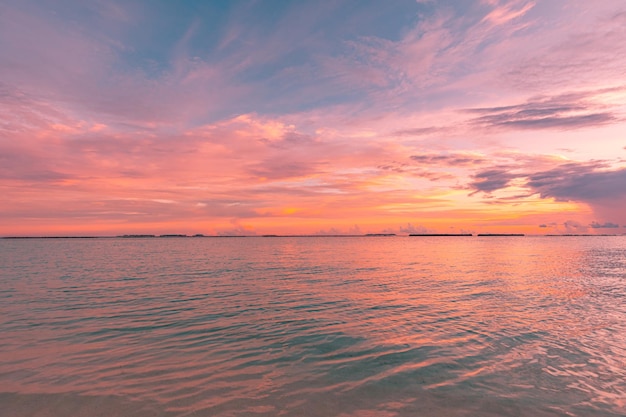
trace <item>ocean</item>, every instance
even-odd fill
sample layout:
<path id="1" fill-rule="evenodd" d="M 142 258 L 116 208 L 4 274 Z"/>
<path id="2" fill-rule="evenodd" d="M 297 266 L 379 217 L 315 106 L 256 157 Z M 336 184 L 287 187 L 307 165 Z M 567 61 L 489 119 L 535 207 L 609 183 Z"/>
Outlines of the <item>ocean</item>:
<path id="1" fill-rule="evenodd" d="M 374 236 L 366 237 L 128 238 L 72 239 L 0 239 L 0 417 L 103 416 L 288 416 L 388 417 L 423 416 L 626 416 L 626 236 L 567 237 L 442 237 Z"/>

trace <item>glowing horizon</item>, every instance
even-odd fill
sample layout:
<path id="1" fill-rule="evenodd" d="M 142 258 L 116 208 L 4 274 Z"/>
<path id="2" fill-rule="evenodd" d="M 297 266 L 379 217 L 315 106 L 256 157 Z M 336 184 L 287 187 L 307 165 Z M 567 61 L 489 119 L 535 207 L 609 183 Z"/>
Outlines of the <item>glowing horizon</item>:
<path id="1" fill-rule="evenodd" d="M 495 0 L 453 1 L 404 0 L 382 5 L 376 2 L 285 3 L 279 8 L 269 2 L 208 2 L 77 2 L 5 1 L 0 8 L 0 236 L 164 234 L 172 233 L 216 235 L 418 233 L 575 233 L 626 234 L 626 6 L 619 2 Z"/>

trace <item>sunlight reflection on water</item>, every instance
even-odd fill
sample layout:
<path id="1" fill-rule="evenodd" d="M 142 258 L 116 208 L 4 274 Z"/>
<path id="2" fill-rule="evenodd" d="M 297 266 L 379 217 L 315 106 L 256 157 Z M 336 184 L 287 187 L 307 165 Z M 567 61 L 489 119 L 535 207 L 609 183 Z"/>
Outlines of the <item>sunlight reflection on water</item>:
<path id="1" fill-rule="evenodd" d="M 5 415 L 36 415 L 46 409 L 50 414 L 92 415 L 102 402 L 107 404 L 107 415 L 220 416 L 249 415 L 314 416 L 571 415 L 624 416 L 626 408 L 626 237 L 427 238 L 423 237 L 232 238 L 156 239 L 0 240 L 0 335 L 0 391 Z"/>

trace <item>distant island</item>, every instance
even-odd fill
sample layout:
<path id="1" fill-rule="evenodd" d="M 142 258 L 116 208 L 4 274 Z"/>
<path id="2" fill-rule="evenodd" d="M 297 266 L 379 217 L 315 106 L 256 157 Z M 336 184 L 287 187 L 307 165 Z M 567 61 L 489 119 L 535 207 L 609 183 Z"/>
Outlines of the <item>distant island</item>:
<path id="1" fill-rule="evenodd" d="M 476 236 L 483 237 L 489 237 L 508 236 L 525 236 L 525 234 L 520 234 L 516 233 L 506 234 L 486 233 L 484 234 L 479 234 Z"/>
<path id="2" fill-rule="evenodd" d="M 430 236 L 445 237 L 462 236 L 466 237 L 469 236 L 473 236 L 473 234 L 469 233 L 458 233 L 454 234 L 434 233 L 424 233 L 422 234 L 409 234 L 409 236 L 430 237 Z"/>

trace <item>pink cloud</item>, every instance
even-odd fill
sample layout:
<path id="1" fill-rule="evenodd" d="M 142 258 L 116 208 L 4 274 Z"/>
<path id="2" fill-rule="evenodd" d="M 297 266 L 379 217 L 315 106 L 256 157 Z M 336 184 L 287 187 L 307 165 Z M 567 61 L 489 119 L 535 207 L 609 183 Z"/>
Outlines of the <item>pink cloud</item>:
<path id="1" fill-rule="evenodd" d="M 495 6 L 484 18 L 483 22 L 487 21 L 496 25 L 501 25 L 523 16 L 535 6 L 535 2 L 510 2 L 500 7 L 496 2 L 490 2 L 490 5 Z"/>

